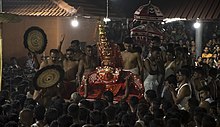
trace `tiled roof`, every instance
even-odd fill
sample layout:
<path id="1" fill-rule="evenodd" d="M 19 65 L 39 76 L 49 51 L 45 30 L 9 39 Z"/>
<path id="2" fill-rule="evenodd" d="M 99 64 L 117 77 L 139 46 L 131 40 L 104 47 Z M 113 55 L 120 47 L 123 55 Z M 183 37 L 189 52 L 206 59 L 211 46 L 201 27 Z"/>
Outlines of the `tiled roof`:
<path id="1" fill-rule="evenodd" d="M 25 16 L 71 16 L 72 14 L 67 10 L 60 7 L 56 3 L 51 0 L 3 0 L 3 12 L 5 12 L 18 15 Z"/>
<path id="2" fill-rule="evenodd" d="M 72 16 L 71 8 L 80 8 L 78 14 L 85 16 L 99 16 L 101 17 L 106 16 L 106 0 L 7 0 L 3 0 L 3 12 L 20 15 L 29 16 Z M 152 0 L 152 4 L 160 8 L 161 12 L 164 14 L 164 18 L 185 18 L 189 20 L 193 20 L 198 18 L 206 20 L 220 19 L 220 0 Z M 142 5 L 146 4 L 149 1 L 145 0 L 109 0 L 109 17 L 125 18 L 125 17 L 129 18 L 133 18 L 134 12 Z M 62 5 L 58 2 L 63 1 Z"/>
<path id="3" fill-rule="evenodd" d="M 162 3 L 157 5 L 160 7 L 161 5 L 161 9 L 163 13 L 164 11 L 164 16 L 168 18 L 185 18 L 189 20 L 194 20 L 198 18 L 200 19 L 207 20 L 213 20 L 220 19 L 220 0 L 168 0 L 167 2 L 171 3 L 163 9 Z"/>
<path id="4" fill-rule="evenodd" d="M 98 16 L 105 17 L 106 15 L 106 0 L 63 0 L 67 3 L 72 6 L 76 7 L 76 8 L 80 7 L 79 12 L 81 15 L 88 16 Z M 112 17 L 122 17 L 122 16 L 120 12 L 118 12 L 118 8 L 113 5 L 115 3 L 111 1 L 113 0 L 109 0 L 109 16 Z"/>

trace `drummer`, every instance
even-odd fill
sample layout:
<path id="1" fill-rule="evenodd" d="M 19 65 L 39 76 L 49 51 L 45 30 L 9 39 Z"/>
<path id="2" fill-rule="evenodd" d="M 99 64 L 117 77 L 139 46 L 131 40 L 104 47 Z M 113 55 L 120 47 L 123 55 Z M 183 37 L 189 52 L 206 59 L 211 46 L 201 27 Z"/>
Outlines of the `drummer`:
<path id="1" fill-rule="evenodd" d="M 74 50 L 70 48 L 69 48 L 65 50 L 67 51 L 66 52 L 65 57 L 63 61 L 63 68 L 65 72 L 65 75 L 63 83 L 64 87 L 63 92 L 62 90 L 62 94 L 63 98 L 68 99 L 70 99 L 70 97 L 73 92 L 76 92 L 77 86 L 78 88 L 78 83 L 76 79 L 76 75 L 78 71 L 79 61 L 72 59 L 74 58 L 73 54 L 74 56 Z"/>
<path id="2" fill-rule="evenodd" d="M 37 101 L 41 104 L 45 106 L 48 106 L 50 102 L 52 97 L 59 96 L 61 96 L 60 92 L 60 88 L 59 88 L 58 84 L 53 86 L 52 87 L 39 90 L 35 90 L 34 92 L 33 99 Z M 63 64 L 61 59 L 60 58 L 59 51 L 56 49 L 52 49 L 50 50 L 50 54 L 49 58 L 41 62 L 39 70 L 47 66 L 52 65 L 58 65 L 62 67 L 63 67 Z"/>
<path id="3" fill-rule="evenodd" d="M 43 68 L 44 67 L 45 67 L 49 65 L 58 65 L 62 67 L 63 67 L 62 59 L 61 58 L 59 54 L 59 51 L 56 49 L 52 49 L 50 50 L 50 54 L 49 58 L 48 58 L 41 62 L 39 70 Z"/>
<path id="4" fill-rule="evenodd" d="M 65 54 L 63 54 L 61 50 L 62 48 L 63 43 L 65 38 L 65 35 L 63 35 L 62 39 L 59 44 L 58 46 L 58 50 L 61 55 L 62 55 L 62 59 L 63 67 L 65 74 L 64 80 L 62 84 L 63 88 L 61 94 L 64 99 L 70 99 L 71 94 L 74 92 L 76 92 L 76 90 L 78 86 L 78 81 L 76 79 L 76 75 L 78 71 L 79 62 L 80 60 L 84 55 L 80 49 L 79 43 L 81 43 L 77 40 L 75 40 L 71 42 L 71 46 L 67 49 L 66 50 Z"/>

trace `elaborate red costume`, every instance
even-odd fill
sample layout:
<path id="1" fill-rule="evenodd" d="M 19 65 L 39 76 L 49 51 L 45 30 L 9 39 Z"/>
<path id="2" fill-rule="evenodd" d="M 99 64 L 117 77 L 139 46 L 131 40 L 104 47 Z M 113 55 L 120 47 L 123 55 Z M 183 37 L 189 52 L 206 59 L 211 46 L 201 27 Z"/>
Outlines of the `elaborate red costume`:
<path id="1" fill-rule="evenodd" d="M 105 29 L 103 25 L 99 25 L 99 34 L 100 38 L 98 44 L 97 44 L 100 55 L 102 61 L 101 66 L 97 67 L 95 71 L 87 75 L 84 75 L 81 85 L 79 89 L 79 93 L 85 97 L 90 99 L 94 99 L 101 98 L 104 91 L 112 91 L 114 95 L 114 99 L 118 101 L 122 99 L 125 96 L 126 92 L 124 91 L 129 91 L 129 96 L 137 95 L 140 99 L 143 95 L 144 90 L 143 85 L 139 77 L 136 75 L 128 71 L 124 71 L 120 68 L 122 68 L 122 60 L 120 51 L 117 45 L 113 43 L 108 42 L 106 36 Z"/>

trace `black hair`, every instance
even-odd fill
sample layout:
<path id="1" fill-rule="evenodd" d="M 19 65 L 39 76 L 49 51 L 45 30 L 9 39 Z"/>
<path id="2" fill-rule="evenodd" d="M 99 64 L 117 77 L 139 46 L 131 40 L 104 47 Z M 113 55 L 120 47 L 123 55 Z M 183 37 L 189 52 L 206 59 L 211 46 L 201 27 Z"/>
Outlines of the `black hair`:
<path id="1" fill-rule="evenodd" d="M 41 105 L 36 105 L 34 110 L 35 118 L 35 119 L 39 121 L 40 120 L 44 120 L 44 115 L 46 111 L 45 107 Z"/>
<path id="2" fill-rule="evenodd" d="M 180 73 L 188 78 L 190 77 L 190 73 L 189 69 L 183 68 L 179 69 L 178 72 L 180 72 Z"/>
<path id="3" fill-rule="evenodd" d="M 155 41 L 157 43 L 161 43 L 161 41 L 160 37 L 156 36 L 155 35 L 152 39 L 152 41 Z"/>
<path id="4" fill-rule="evenodd" d="M 75 40 L 71 41 L 71 44 L 74 44 L 79 45 L 80 43 L 80 41 L 78 40 Z"/>
<path id="5" fill-rule="evenodd" d="M 102 123 L 102 116 L 101 112 L 97 111 L 92 111 L 91 113 L 90 111 L 89 118 L 90 118 L 90 122 L 92 125 L 96 125 Z"/>
<path id="6" fill-rule="evenodd" d="M 104 105 L 102 100 L 95 100 L 93 103 L 94 110 L 102 111 L 104 109 Z"/>
<path id="7" fill-rule="evenodd" d="M 51 48 L 50 53 L 53 53 L 58 54 L 60 52 L 56 49 L 52 49 Z"/>
<path id="8" fill-rule="evenodd" d="M 136 96 L 131 96 L 130 100 L 129 101 L 130 105 L 133 107 L 137 105 L 138 105 L 139 101 L 139 98 Z"/>
<path id="9" fill-rule="evenodd" d="M 160 52 L 161 50 L 158 46 L 155 46 L 151 47 L 150 51 L 152 52 L 156 51 Z"/>
<path id="10" fill-rule="evenodd" d="M 126 37 L 123 42 L 129 44 L 133 44 L 134 42 L 132 38 L 130 37 Z"/>
<path id="11" fill-rule="evenodd" d="M 216 127 L 216 123 L 217 124 L 215 120 L 212 116 L 206 114 L 206 115 L 203 116 L 202 121 L 202 127 Z"/>
<path id="12" fill-rule="evenodd" d="M 204 86 L 199 90 L 201 91 L 205 91 L 210 92 L 210 88 L 208 86 Z"/>
<path id="13" fill-rule="evenodd" d="M 68 115 L 63 115 L 59 117 L 57 121 L 58 121 L 58 126 L 61 127 L 68 127 L 72 125 L 73 123 L 72 117 Z"/>
<path id="14" fill-rule="evenodd" d="M 170 75 L 165 79 L 166 82 L 167 80 L 169 84 L 173 84 L 176 85 L 177 83 L 176 75 L 172 75 L 174 74 Z"/>
<path id="15" fill-rule="evenodd" d="M 54 120 L 56 120 L 58 117 L 58 111 L 54 108 L 50 108 L 46 111 L 45 116 L 45 120 L 49 126 Z"/>
<path id="16" fill-rule="evenodd" d="M 210 76 L 213 77 L 217 77 L 218 71 L 218 69 L 214 68 L 210 68 L 209 73 Z"/>
<path id="17" fill-rule="evenodd" d="M 103 95 L 108 102 L 112 103 L 114 99 L 114 96 L 112 92 L 110 91 L 105 91 L 103 94 Z"/>
<path id="18" fill-rule="evenodd" d="M 181 125 L 178 119 L 176 118 L 171 118 L 167 120 L 167 122 L 166 127 L 181 127 Z"/>
<path id="19" fill-rule="evenodd" d="M 128 103 L 125 101 L 120 101 L 119 106 L 122 112 L 123 111 L 130 111 L 130 107 Z"/>
<path id="20" fill-rule="evenodd" d="M 86 48 L 92 48 L 90 49 L 94 48 L 90 45 L 87 45 Z"/>
<path id="21" fill-rule="evenodd" d="M 79 103 L 83 105 L 82 106 L 88 109 L 93 110 L 93 103 L 85 99 L 82 99 L 82 101 L 81 99 Z"/>
<path id="22" fill-rule="evenodd" d="M 145 93 L 147 97 L 151 100 L 154 100 L 152 99 L 157 98 L 157 95 L 155 90 L 147 90 Z"/>
<path id="23" fill-rule="evenodd" d="M 78 105 L 73 103 L 74 104 L 71 104 L 69 105 L 67 111 L 68 109 L 68 115 L 69 115 L 74 119 L 78 119 L 79 110 L 79 106 Z"/>
<path id="24" fill-rule="evenodd" d="M 88 119 L 88 116 L 90 112 L 89 109 L 82 107 L 80 107 L 79 110 L 79 120 L 86 123 Z"/>
<path id="25" fill-rule="evenodd" d="M 205 70 L 201 67 L 196 67 L 194 70 L 194 72 L 198 73 L 204 76 L 205 74 Z"/>
<path id="26" fill-rule="evenodd" d="M 67 51 L 65 52 L 71 51 L 69 52 L 73 52 L 75 51 L 71 48 L 69 48 L 65 50 Z"/>
<path id="27" fill-rule="evenodd" d="M 139 105 L 138 103 L 137 110 L 137 114 L 140 119 L 143 119 L 146 114 L 148 114 L 148 113 L 149 106 L 148 105 L 144 103 L 140 103 Z"/>
<path id="28" fill-rule="evenodd" d="M 130 127 L 134 127 L 136 120 L 136 115 L 132 113 L 128 113 L 124 115 L 123 116 L 121 121 L 121 125 L 125 127 L 128 127 L 126 126 Z"/>
<path id="29" fill-rule="evenodd" d="M 109 106 L 105 108 L 104 111 L 105 114 L 108 121 L 111 121 L 115 119 L 116 113 L 116 107 L 114 106 Z"/>

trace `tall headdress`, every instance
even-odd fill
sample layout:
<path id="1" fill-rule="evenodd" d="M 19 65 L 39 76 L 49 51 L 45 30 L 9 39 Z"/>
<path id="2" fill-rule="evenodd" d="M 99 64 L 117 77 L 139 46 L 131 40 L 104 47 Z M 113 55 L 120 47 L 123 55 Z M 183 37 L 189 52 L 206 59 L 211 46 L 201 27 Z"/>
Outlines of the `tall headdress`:
<path id="1" fill-rule="evenodd" d="M 115 68 L 122 68 L 122 59 L 120 51 L 118 45 L 113 43 L 108 40 L 106 31 L 107 27 L 103 24 L 100 23 L 99 26 L 99 41 L 97 43 L 98 48 L 100 56 L 102 62 L 101 63 L 102 66 L 109 66 Z"/>
<path id="2" fill-rule="evenodd" d="M 97 67 L 97 71 L 98 75 L 97 78 L 98 78 L 100 82 L 111 83 L 113 83 L 117 81 L 118 79 L 118 77 L 122 67 L 122 59 L 120 51 L 118 45 L 113 43 L 108 40 L 106 30 L 106 26 L 102 25 L 104 24 L 99 24 L 99 41 L 97 42 L 97 46 L 98 48 L 101 61 L 101 66 Z"/>

